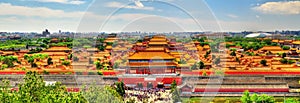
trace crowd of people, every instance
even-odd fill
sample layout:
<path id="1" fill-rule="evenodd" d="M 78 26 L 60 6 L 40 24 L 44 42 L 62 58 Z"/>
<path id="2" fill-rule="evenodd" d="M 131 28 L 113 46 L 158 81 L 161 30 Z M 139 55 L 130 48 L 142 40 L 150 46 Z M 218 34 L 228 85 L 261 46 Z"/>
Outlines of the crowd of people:
<path id="1" fill-rule="evenodd" d="M 144 103 L 142 102 L 151 103 L 160 103 L 158 102 L 165 103 L 170 103 L 172 102 L 171 97 L 171 91 L 169 90 L 154 88 L 156 89 L 138 89 L 126 90 L 125 99 L 125 101 L 128 101 L 133 100 L 138 103 Z"/>

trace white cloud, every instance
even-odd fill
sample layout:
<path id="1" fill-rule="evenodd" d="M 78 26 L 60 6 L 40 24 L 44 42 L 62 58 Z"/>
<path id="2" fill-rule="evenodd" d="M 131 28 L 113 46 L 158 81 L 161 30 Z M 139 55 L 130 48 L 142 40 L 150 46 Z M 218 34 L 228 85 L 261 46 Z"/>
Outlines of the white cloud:
<path id="1" fill-rule="evenodd" d="M 8 3 L 0 3 L 0 7 L 4 8 L 6 9 L 0 9 L 0 16 L 3 15 L 8 15 L 25 16 L 29 17 L 32 16 L 38 17 L 51 18 L 79 18 L 83 15 L 85 14 L 93 16 L 98 16 L 92 13 L 86 12 L 66 12 L 62 10 L 57 10 L 51 9 L 44 7 L 34 7 L 18 6 L 12 5 Z"/>
<path id="2" fill-rule="evenodd" d="M 138 3 L 139 6 L 125 5 L 119 2 L 110 2 L 106 4 L 108 6 L 106 7 L 117 8 L 122 8 L 133 9 L 148 10 L 154 10 L 154 8 L 152 7 L 144 7 L 143 4 L 140 4 Z"/>
<path id="3" fill-rule="evenodd" d="M 0 7 L 5 8 L 7 9 L 0 9 L 0 31 L 39 31 L 45 28 L 49 28 L 51 30 L 67 30 L 76 31 L 77 27 L 80 22 L 81 17 L 84 15 L 90 19 L 92 21 L 96 19 L 105 19 L 105 16 L 95 14 L 91 12 L 82 12 L 78 11 L 74 12 L 66 12 L 62 10 L 56 10 L 44 7 L 32 7 L 20 6 L 12 5 L 8 3 L 0 3 Z"/>
<path id="4" fill-rule="evenodd" d="M 267 14 L 272 14 L 289 15 L 293 15 L 300 14 L 300 1 L 288 1 L 284 2 L 267 2 L 261 5 L 254 7 L 253 9 L 260 12 Z"/>
<path id="5" fill-rule="evenodd" d="M 227 16 L 231 18 L 238 18 L 238 16 L 233 14 L 228 14 Z"/>
<path id="6" fill-rule="evenodd" d="M 86 2 L 82 0 L 35 0 L 33 1 L 44 2 L 52 2 L 66 4 L 71 4 L 78 5 L 83 4 Z"/>

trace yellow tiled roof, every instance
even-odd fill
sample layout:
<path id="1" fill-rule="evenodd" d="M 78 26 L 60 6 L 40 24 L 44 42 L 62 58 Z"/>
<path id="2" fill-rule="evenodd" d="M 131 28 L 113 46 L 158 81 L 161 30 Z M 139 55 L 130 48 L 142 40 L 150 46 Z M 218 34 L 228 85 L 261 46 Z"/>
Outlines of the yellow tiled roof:
<path id="1" fill-rule="evenodd" d="M 276 51 L 282 51 L 282 48 L 279 46 L 265 46 L 259 50 L 263 50 Z"/>
<path id="2" fill-rule="evenodd" d="M 167 42 L 149 42 L 150 46 L 152 44 L 167 44 Z"/>
<path id="3" fill-rule="evenodd" d="M 291 42 L 294 44 L 298 44 L 299 46 L 300 42 L 300 41 L 295 41 Z"/>
<path id="4" fill-rule="evenodd" d="M 163 52 L 138 52 L 136 53 L 134 53 L 131 57 L 130 55 L 129 59 L 172 59 L 176 58 L 167 53 Z"/>

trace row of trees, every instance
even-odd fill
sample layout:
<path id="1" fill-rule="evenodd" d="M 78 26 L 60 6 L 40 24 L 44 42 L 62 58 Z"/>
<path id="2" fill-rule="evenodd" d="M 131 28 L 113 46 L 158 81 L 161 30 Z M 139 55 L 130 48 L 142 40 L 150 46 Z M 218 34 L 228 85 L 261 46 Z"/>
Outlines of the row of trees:
<path id="1" fill-rule="evenodd" d="M 262 39 L 264 40 L 254 38 L 250 38 L 236 37 L 225 37 L 225 41 L 229 42 L 233 42 L 233 44 L 226 44 L 226 47 L 229 48 L 231 46 L 241 46 L 245 51 L 247 50 L 254 49 L 252 50 L 257 50 L 265 46 L 275 46 L 279 45 L 276 43 L 272 43 L 272 40 L 270 39 Z"/>
<path id="2" fill-rule="evenodd" d="M 102 38 L 95 39 L 93 38 L 75 38 L 77 39 L 69 38 L 59 38 L 57 43 L 51 43 L 51 39 L 49 38 L 31 38 L 29 39 L 11 40 L 7 40 L 7 41 L 0 44 L 0 50 L 15 50 L 26 49 L 24 48 L 29 49 L 30 46 L 35 47 L 39 47 L 40 49 L 45 48 L 47 48 L 51 46 L 66 46 L 70 48 L 73 48 L 73 46 L 77 47 L 86 46 L 95 46 L 95 42 L 96 42 L 96 46 L 99 47 L 98 45 L 102 45 L 104 41 L 106 39 Z M 37 50 L 33 48 L 32 51 L 38 52 Z M 102 50 L 104 48 L 98 48 L 101 49 Z M 101 42 L 98 42 L 99 41 Z"/>
<path id="3" fill-rule="evenodd" d="M 249 91 L 245 91 L 243 95 L 240 100 L 241 100 L 242 103 L 275 103 L 275 99 L 271 96 L 269 96 L 264 94 L 260 95 L 255 94 L 255 93 L 251 95 L 250 95 Z"/>
<path id="4" fill-rule="evenodd" d="M 54 103 L 65 103 L 69 102 L 74 103 L 85 103 L 89 102 L 94 103 L 122 103 L 124 102 L 123 98 L 125 94 L 125 86 L 123 82 L 117 82 L 112 86 L 107 86 L 101 87 L 94 85 L 87 87 L 83 87 L 82 91 L 78 92 L 67 92 L 66 86 L 62 86 L 60 81 L 53 85 L 46 85 L 43 79 L 37 72 L 32 72 L 30 71 L 26 73 L 24 79 L 24 83 L 18 85 L 18 90 L 12 89 L 9 84 L 9 81 L 6 80 L 5 79 L 1 85 L 0 94 L 0 101 L 4 103 L 47 103 L 45 102 Z M 243 95 L 240 99 L 241 103 L 275 103 L 274 97 L 263 94 L 261 95 L 254 94 L 250 95 L 249 91 L 245 91 Z M 173 102 L 181 102 L 181 98 L 177 85 L 176 81 L 172 81 L 171 88 L 172 98 Z M 285 100 L 285 103 L 298 103 L 299 101 L 297 99 L 289 98 Z"/>
<path id="5" fill-rule="evenodd" d="M 266 94 L 259 95 L 255 93 L 254 92 L 251 96 L 249 92 L 250 91 L 245 91 L 240 99 L 241 102 L 244 103 L 275 103 L 275 98 L 271 96 L 266 95 Z M 299 103 L 300 101 L 296 100 L 298 99 L 293 98 L 289 98 L 285 100 L 284 99 L 284 103 Z"/>
<path id="6" fill-rule="evenodd" d="M 47 59 L 48 65 L 53 64 L 52 59 L 53 58 L 49 59 L 49 55 L 45 54 L 34 54 L 30 55 L 26 54 L 24 55 L 24 59 L 28 61 L 29 64 L 30 62 L 31 66 L 31 67 L 35 68 L 33 67 L 38 67 L 38 64 L 37 66 L 36 61 L 38 61 L 42 60 Z"/>
<path id="7" fill-rule="evenodd" d="M 51 85 L 47 86 L 43 80 L 41 76 L 40 76 L 35 72 L 28 72 L 24 78 L 24 83 L 19 85 L 18 86 L 18 90 L 11 90 L 9 85 L 9 81 L 4 81 L 2 88 L 0 91 L 0 101 L 6 103 L 44 103 L 48 102 L 52 103 L 71 102 L 82 103 L 86 102 L 86 101 L 81 92 L 75 93 L 73 93 L 67 92 L 66 87 L 62 86 L 61 83 L 56 83 L 55 85 Z"/>
<path id="8" fill-rule="evenodd" d="M 17 63 L 15 62 L 19 63 L 21 62 L 17 60 L 19 59 L 15 56 L 0 56 L 0 62 L 2 62 L 2 64 L 0 68 L 2 70 L 6 68 L 11 68 L 15 66 L 14 63 Z"/>
<path id="9" fill-rule="evenodd" d="M 9 84 L 9 81 L 5 80 L 3 82 L 1 86 L 0 93 L 0 102 L 3 103 L 58 103 L 111 103 L 123 103 L 123 96 L 121 96 L 125 94 L 124 86 L 124 82 L 118 82 L 113 86 L 109 86 L 101 87 L 94 85 L 93 85 L 89 87 L 83 87 L 83 91 L 77 92 L 68 92 L 66 87 L 61 85 L 60 81 L 53 85 L 46 85 L 46 84 L 41 76 L 36 72 L 30 72 L 32 71 L 28 72 L 27 72 L 25 77 L 24 78 L 24 83 L 18 85 L 18 90 L 12 90 Z"/>

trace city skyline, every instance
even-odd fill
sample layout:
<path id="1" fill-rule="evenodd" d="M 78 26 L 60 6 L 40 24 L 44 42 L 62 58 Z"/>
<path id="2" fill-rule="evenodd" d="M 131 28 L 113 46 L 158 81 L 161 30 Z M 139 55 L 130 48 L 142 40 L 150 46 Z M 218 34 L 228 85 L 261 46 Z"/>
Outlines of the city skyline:
<path id="1" fill-rule="evenodd" d="M 75 32 L 93 32 L 97 31 L 110 32 L 135 31 L 150 32 L 168 32 L 172 31 L 176 32 L 187 31 L 211 31 L 215 32 L 224 31 L 264 31 L 287 30 L 299 30 L 299 26 L 300 20 L 296 18 L 300 18 L 300 1 L 276 0 L 228 0 L 224 1 L 210 0 L 194 0 L 190 1 L 176 0 L 159 1 L 155 0 L 151 1 L 140 1 L 142 6 L 135 3 L 129 0 L 103 0 L 99 1 L 87 0 L 1 0 L 0 4 L 4 9 L 0 9 L 0 27 L 0 31 L 7 32 L 13 32 L 17 31 L 24 32 L 39 32 L 47 28 L 51 31 L 57 31 L 59 30 Z"/>

